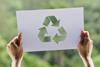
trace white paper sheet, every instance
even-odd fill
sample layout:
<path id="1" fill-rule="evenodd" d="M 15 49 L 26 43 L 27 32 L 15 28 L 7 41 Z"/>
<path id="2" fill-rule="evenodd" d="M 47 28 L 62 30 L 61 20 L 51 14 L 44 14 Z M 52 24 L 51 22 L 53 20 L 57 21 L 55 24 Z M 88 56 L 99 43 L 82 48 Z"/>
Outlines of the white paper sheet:
<path id="1" fill-rule="evenodd" d="M 23 47 L 25 52 L 37 51 L 41 51 L 56 50 L 61 50 L 72 49 L 76 49 L 77 47 L 77 45 L 80 39 L 80 33 L 84 28 L 84 11 L 82 7 L 78 7 L 80 8 L 72 8 L 56 9 L 51 9 L 35 10 L 26 10 L 18 11 L 16 12 L 18 27 L 18 32 L 22 32 L 23 36 Z M 59 30 L 60 28 L 60 32 Z"/>

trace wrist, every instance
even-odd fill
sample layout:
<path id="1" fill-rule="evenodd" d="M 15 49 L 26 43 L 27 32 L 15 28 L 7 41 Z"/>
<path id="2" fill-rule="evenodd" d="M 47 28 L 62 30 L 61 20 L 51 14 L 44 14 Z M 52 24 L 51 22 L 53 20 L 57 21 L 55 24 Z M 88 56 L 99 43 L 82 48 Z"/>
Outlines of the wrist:
<path id="1" fill-rule="evenodd" d="M 94 67 L 94 66 L 91 56 L 87 56 L 89 57 L 85 57 L 84 56 L 83 61 L 85 65 L 85 67 Z"/>
<path id="2" fill-rule="evenodd" d="M 21 60 L 12 60 L 12 67 L 21 67 Z"/>

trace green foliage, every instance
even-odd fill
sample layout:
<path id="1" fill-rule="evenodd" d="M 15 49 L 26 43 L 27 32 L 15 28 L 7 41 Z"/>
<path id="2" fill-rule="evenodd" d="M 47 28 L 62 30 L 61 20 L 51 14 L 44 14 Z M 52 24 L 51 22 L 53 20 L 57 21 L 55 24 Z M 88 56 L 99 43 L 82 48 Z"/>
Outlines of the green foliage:
<path id="1" fill-rule="evenodd" d="M 25 54 L 23 64 L 22 66 L 25 67 L 51 67 L 49 63 L 39 57 L 35 55 L 27 54 Z"/>
<path id="2" fill-rule="evenodd" d="M 16 12 L 16 10 L 31 9 L 41 9 L 46 8 L 46 9 L 50 8 L 54 9 L 55 8 L 64 8 L 75 7 L 79 7 L 84 6 L 85 12 L 85 30 L 88 30 L 90 33 L 92 40 L 93 38 L 94 46 L 93 55 L 92 55 L 95 66 L 95 67 L 99 67 L 100 66 L 99 62 L 100 64 L 100 10 L 99 6 L 100 8 L 99 2 L 100 4 L 100 0 L 0 0 L 0 67 L 11 67 L 11 60 L 7 53 L 6 48 L 6 44 L 16 35 L 17 35 Z M 22 65 L 22 67 L 84 67 L 82 62 L 79 56 L 75 50 L 72 50 L 68 51 L 64 51 L 46 52 L 42 52 L 34 54 L 30 54 L 30 53 L 25 54 Z M 62 63 L 63 61 L 63 65 Z"/>

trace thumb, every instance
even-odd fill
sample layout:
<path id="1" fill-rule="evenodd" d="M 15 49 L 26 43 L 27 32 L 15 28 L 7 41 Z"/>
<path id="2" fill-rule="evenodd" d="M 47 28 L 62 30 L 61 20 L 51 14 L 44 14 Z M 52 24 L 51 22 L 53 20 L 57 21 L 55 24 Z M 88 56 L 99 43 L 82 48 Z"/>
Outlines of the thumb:
<path id="1" fill-rule="evenodd" d="M 22 44 L 22 33 L 19 33 L 18 36 L 18 46 L 21 46 Z"/>

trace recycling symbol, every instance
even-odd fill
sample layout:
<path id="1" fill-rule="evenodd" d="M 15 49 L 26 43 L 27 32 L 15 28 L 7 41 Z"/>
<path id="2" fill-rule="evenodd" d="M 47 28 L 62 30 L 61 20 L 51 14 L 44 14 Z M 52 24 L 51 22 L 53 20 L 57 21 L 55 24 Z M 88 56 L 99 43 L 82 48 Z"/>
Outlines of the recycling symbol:
<path id="1" fill-rule="evenodd" d="M 66 39 L 67 33 L 63 27 L 64 26 L 60 26 L 60 20 L 59 20 L 54 16 L 47 16 L 44 21 L 43 24 L 43 26 L 39 28 L 39 30 L 38 37 L 41 42 L 52 42 L 52 41 L 58 44 L 60 42 Z M 47 32 L 47 27 L 49 26 L 52 21 L 52 25 L 50 26 L 57 27 L 57 29 L 59 33 L 60 34 L 56 33 L 55 35 L 51 36 L 45 35 L 50 33 Z"/>

